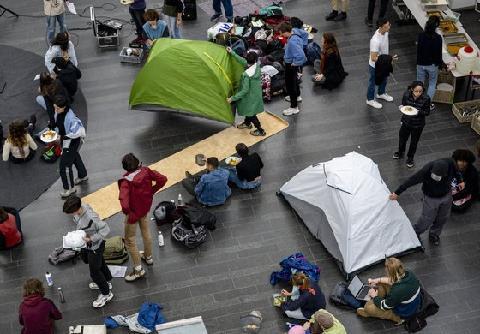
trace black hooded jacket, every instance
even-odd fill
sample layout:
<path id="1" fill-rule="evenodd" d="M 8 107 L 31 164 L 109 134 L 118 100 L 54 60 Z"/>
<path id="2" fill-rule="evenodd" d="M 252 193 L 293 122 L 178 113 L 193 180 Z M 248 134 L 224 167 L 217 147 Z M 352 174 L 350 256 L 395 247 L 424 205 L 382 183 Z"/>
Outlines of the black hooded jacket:
<path id="1" fill-rule="evenodd" d="M 412 91 L 409 88 L 404 94 L 402 100 L 402 106 L 410 106 L 415 108 L 418 110 L 418 114 L 414 116 L 410 116 L 403 114 L 401 119 L 402 123 L 408 127 L 413 128 L 423 128 L 425 125 L 425 116 L 428 116 L 430 112 L 430 98 L 424 93 L 416 99 L 414 99 Z"/>
<path id="2" fill-rule="evenodd" d="M 375 85 L 379 85 L 391 74 L 389 73 L 393 73 L 393 64 L 392 66 L 393 57 L 389 55 L 380 55 L 375 63 Z"/>
<path id="3" fill-rule="evenodd" d="M 78 81 L 81 77 L 81 71 L 74 65 L 70 61 L 69 60 L 64 69 L 59 70 L 56 66 L 54 70 L 57 76 L 57 79 L 62 82 L 63 85 L 67 91 L 71 100 L 75 94 L 77 90 L 78 85 Z"/>

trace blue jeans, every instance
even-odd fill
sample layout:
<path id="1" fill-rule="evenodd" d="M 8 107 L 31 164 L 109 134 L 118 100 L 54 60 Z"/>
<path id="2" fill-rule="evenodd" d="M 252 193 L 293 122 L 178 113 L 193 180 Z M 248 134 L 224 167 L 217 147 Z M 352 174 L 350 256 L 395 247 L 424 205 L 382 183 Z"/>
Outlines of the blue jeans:
<path id="1" fill-rule="evenodd" d="M 177 24 L 177 17 L 173 17 L 171 16 L 165 15 L 165 17 L 167 24 L 169 30 L 170 38 L 175 39 L 181 39 L 182 37 L 181 31 L 178 25 Z"/>
<path id="2" fill-rule="evenodd" d="M 248 182 L 248 181 L 239 179 L 235 168 L 228 168 L 229 173 L 230 173 L 228 181 L 235 184 L 238 188 L 243 189 L 254 189 L 260 186 L 261 184 L 261 180 L 256 180 Z"/>
<path id="3" fill-rule="evenodd" d="M 57 21 L 59 25 L 59 32 L 66 32 L 67 28 L 64 22 L 64 14 L 59 14 L 61 15 L 51 16 L 47 16 L 47 40 L 50 45 L 55 36 L 56 26 Z"/>
<path id="4" fill-rule="evenodd" d="M 225 17 L 228 19 L 233 19 L 233 7 L 231 1 L 232 0 L 213 0 L 213 8 L 216 14 L 222 14 L 221 5 L 222 3 L 225 11 Z"/>
<path id="5" fill-rule="evenodd" d="M 438 68 L 436 65 L 432 64 L 427 66 L 421 65 L 417 65 L 417 81 L 422 81 L 425 85 L 427 76 L 428 76 L 428 87 L 427 94 L 432 100 L 435 93 L 438 74 Z"/>
<path id="6" fill-rule="evenodd" d="M 369 65 L 369 78 L 367 94 L 367 100 L 374 100 L 375 98 L 375 85 L 376 87 L 375 80 L 375 68 Z M 387 82 L 387 78 L 385 78 L 378 87 L 378 95 L 381 95 L 385 93 Z"/>

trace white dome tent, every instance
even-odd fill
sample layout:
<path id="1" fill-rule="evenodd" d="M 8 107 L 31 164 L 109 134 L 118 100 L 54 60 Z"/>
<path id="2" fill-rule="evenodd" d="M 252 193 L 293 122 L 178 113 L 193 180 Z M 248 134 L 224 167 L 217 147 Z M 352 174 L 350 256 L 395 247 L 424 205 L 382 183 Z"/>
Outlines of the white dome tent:
<path id="1" fill-rule="evenodd" d="M 400 254 L 421 247 L 420 243 L 407 216 L 396 200 L 392 201 L 387 198 L 390 192 L 382 179 L 377 165 L 370 159 L 356 152 L 351 152 L 342 157 L 335 158 L 327 162 L 312 165 L 301 171 L 281 187 L 280 192 L 300 217 L 309 230 L 325 247 L 340 264 L 342 270 L 349 279 L 353 274 L 387 257 Z"/>

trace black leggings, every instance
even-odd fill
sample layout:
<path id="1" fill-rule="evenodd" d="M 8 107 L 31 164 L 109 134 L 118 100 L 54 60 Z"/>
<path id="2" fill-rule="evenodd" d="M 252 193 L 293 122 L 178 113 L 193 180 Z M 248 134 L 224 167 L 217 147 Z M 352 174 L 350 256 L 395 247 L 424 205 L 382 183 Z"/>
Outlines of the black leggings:
<path id="1" fill-rule="evenodd" d="M 290 98 L 290 108 L 297 108 L 298 105 L 297 98 L 300 94 L 300 90 L 298 76 L 298 67 L 292 65 L 287 63 L 285 69 L 285 84 L 287 93 Z"/>
<path id="2" fill-rule="evenodd" d="M 388 0 L 380 0 L 380 4 L 379 19 L 385 18 L 385 16 L 388 6 Z M 368 15 L 367 17 L 369 21 L 373 20 L 373 15 L 374 13 L 376 0 L 369 0 L 368 9 Z"/>
<path id="3" fill-rule="evenodd" d="M 103 255 L 105 247 L 105 241 L 103 241 L 99 248 L 95 251 L 87 250 L 87 256 L 90 274 L 91 279 L 97 284 L 100 290 L 103 295 L 108 295 L 110 291 L 108 284 L 108 282 L 112 280 L 112 276 L 110 271 L 104 259 Z"/>
<path id="4" fill-rule="evenodd" d="M 129 8 L 129 12 L 134 22 L 136 29 L 136 33 L 138 37 L 142 37 L 143 35 L 143 26 L 145 23 L 144 15 L 146 10 L 142 9 L 133 9 Z"/>
<path id="5" fill-rule="evenodd" d="M 68 148 L 63 149 L 59 164 L 60 174 L 64 190 L 65 189 L 69 189 L 74 187 L 74 183 L 73 166 L 77 169 L 79 179 L 87 176 L 87 171 L 80 155 L 79 152 L 81 141 L 80 137 L 72 140 Z M 67 169 L 69 170 L 68 177 L 67 176 Z"/>
<path id="6" fill-rule="evenodd" d="M 409 127 L 402 123 L 401 127 L 399 131 L 399 153 L 402 154 L 405 152 L 407 140 L 410 136 L 410 144 L 408 152 L 406 157 L 413 159 L 417 149 L 417 146 L 424 127 L 416 128 Z"/>
<path id="7" fill-rule="evenodd" d="M 245 118 L 244 123 L 247 125 L 253 124 L 258 130 L 263 131 L 261 124 L 257 116 L 255 115 L 253 116 L 245 116 Z"/>

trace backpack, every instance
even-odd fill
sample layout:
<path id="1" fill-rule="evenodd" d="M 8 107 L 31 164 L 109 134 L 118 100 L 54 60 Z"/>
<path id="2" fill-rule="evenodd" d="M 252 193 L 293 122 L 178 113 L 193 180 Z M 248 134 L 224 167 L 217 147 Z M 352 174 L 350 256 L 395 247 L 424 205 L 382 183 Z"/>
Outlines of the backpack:
<path id="1" fill-rule="evenodd" d="M 427 322 L 424 318 L 420 317 L 416 315 L 406 320 L 404 325 L 405 329 L 406 330 L 410 333 L 414 333 L 420 331 L 427 326 Z"/>
<path id="2" fill-rule="evenodd" d="M 54 163 L 60 157 L 62 153 L 62 149 L 60 145 L 53 143 L 48 143 L 43 150 L 41 157 L 42 160 L 48 163 Z"/>
<path id="3" fill-rule="evenodd" d="M 352 309 L 356 309 L 364 306 L 365 302 L 357 300 L 351 293 L 346 283 L 344 282 L 338 282 L 335 286 L 332 292 L 329 297 L 330 302 L 336 306 L 346 308 Z"/>
<path id="4" fill-rule="evenodd" d="M 321 57 L 321 48 L 317 43 L 312 41 L 313 42 L 308 43 L 308 44 L 305 49 L 306 62 L 305 64 L 313 65 L 316 59 L 320 59 Z"/>
<path id="5" fill-rule="evenodd" d="M 191 249 L 195 248 L 199 246 L 206 241 L 208 232 L 205 226 L 201 225 L 197 227 L 193 225 L 190 227 L 186 227 L 184 223 L 183 224 L 183 219 L 179 219 L 172 224 L 172 229 L 171 233 L 173 238 L 177 241 L 184 244 L 187 248 Z"/>
<path id="6" fill-rule="evenodd" d="M 105 248 L 103 256 L 107 264 L 116 265 L 124 264 L 123 263 L 128 260 L 128 253 L 124 244 L 123 238 L 119 236 L 115 236 L 110 238 L 105 239 Z"/>
<path id="7" fill-rule="evenodd" d="M 78 252 L 71 249 L 67 249 L 62 247 L 58 247 L 48 256 L 48 261 L 53 265 L 55 265 L 71 260 L 74 265 L 76 263 L 76 259 L 79 253 Z"/>
<path id="8" fill-rule="evenodd" d="M 187 206 L 182 209 L 182 213 L 183 223 L 185 227 L 189 228 L 193 226 L 196 227 L 205 226 L 209 230 L 215 230 L 216 221 L 216 217 L 214 214 L 203 208 L 196 207 L 192 206 Z"/>
<path id="9" fill-rule="evenodd" d="M 174 223 L 172 222 L 177 219 L 181 216 L 180 215 L 177 210 L 176 205 L 171 201 L 161 201 L 155 208 L 153 212 L 153 216 L 155 220 L 158 225 L 169 224 Z"/>

